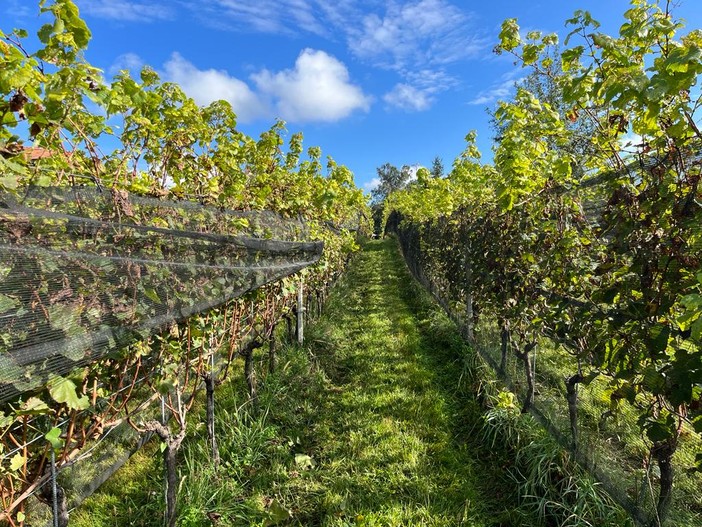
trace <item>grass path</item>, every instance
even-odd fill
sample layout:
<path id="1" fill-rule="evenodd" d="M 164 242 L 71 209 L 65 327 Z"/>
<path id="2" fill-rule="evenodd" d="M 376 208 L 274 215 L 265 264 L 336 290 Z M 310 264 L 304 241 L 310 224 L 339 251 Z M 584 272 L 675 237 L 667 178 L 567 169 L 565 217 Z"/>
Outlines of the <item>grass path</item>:
<path id="1" fill-rule="evenodd" d="M 472 395 L 470 370 L 464 362 L 470 357 L 455 328 L 410 277 L 393 240 L 368 242 L 328 300 L 324 315 L 306 329 L 306 346 L 283 349 L 279 371 L 262 379 L 261 412 L 252 418 L 245 401 L 241 376 L 218 390 L 218 427 L 222 464 L 215 469 L 209 461 L 203 427 L 192 418 L 193 430 L 181 456 L 181 489 L 179 493 L 179 526 L 184 527 L 269 525 L 397 527 L 510 525 L 510 512 L 501 504 L 497 470 L 485 458 L 485 451 L 474 439 L 481 415 Z M 143 451 L 72 516 L 72 525 L 99 527 L 123 525 L 152 526 L 161 525 L 162 481 L 157 445 Z"/>
<path id="2" fill-rule="evenodd" d="M 312 353 L 333 352 L 334 364 L 328 373 L 332 388 L 315 425 L 316 446 L 310 452 L 319 462 L 315 472 L 318 496 L 303 525 L 427 526 L 492 525 L 477 479 L 475 456 L 466 442 L 468 422 L 459 388 L 463 366 L 456 359 L 464 354 L 463 346 L 455 330 L 410 278 L 393 240 L 369 243 L 351 267 L 343 285 L 331 299 L 325 316 L 313 330 Z"/>

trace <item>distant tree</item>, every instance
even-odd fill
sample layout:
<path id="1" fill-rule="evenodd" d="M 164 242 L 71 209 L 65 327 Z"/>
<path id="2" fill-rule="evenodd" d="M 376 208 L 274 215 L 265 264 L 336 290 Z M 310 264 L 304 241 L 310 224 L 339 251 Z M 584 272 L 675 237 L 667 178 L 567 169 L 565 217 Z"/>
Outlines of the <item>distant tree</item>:
<path id="1" fill-rule="evenodd" d="M 373 204 L 381 204 L 388 196 L 392 192 L 400 189 L 404 187 L 409 179 L 410 174 L 409 167 L 405 166 L 401 169 L 399 169 L 390 163 L 386 163 L 377 168 L 377 172 L 379 183 L 375 189 L 373 189 L 371 193 Z"/>
<path id="2" fill-rule="evenodd" d="M 432 167 L 430 171 L 431 176 L 435 178 L 439 178 L 443 177 L 444 173 L 444 168 L 442 160 L 439 156 L 436 156 L 432 163 Z"/>
<path id="3" fill-rule="evenodd" d="M 416 175 L 417 164 L 413 166 L 407 165 L 403 165 L 401 169 L 401 174 L 402 182 L 399 188 L 405 188 L 409 182 L 412 178 L 413 174 Z"/>
<path id="4" fill-rule="evenodd" d="M 390 163 L 386 163 L 376 169 L 379 181 L 379 184 L 371 192 L 372 209 L 374 224 L 374 230 L 377 236 L 381 236 L 384 229 L 382 223 L 384 203 L 386 199 L 392 192 L 404 188 L 410 177 L 410 167 L 405 165 L 400 169 Z"/>

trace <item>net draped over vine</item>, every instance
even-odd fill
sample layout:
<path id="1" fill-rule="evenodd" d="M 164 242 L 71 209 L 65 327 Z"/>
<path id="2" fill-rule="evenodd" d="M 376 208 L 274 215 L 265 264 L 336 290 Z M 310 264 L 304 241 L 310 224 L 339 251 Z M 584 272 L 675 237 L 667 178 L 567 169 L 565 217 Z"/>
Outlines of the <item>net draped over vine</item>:
<path id="1" fill-rule="evenodd" d="M 323 242 L 306 240 L 310 237 L 302 220 L 282 218 L 270 212 L 227 211 L 194 203 L 130 196 L 126 192 L 86 188 L 34 188 L 17 197 L 8 193 L 0 195 L 0 404 L 8 403 L 23 393 L 41 388 L 55 376 L 62 376 L 118 350 L 135 339 L 142 339 L 161 329 L 314 264 L 322 256 Z"/>

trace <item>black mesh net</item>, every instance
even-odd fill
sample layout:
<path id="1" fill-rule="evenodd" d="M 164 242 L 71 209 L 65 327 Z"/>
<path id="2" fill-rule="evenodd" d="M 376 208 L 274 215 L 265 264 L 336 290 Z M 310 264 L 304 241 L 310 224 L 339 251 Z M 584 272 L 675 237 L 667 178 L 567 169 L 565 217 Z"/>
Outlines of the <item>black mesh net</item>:
<path id="1" fill-rule="evenodd" d="M 55 374 L 60 376 L 120 349 L 134 339 L 144 338 L 174 322 L 219 305 L 267 283 L 296 272 L 320 260 L 323 243 L 302 241 L 309 236 L 302 220 L 282 218 L 270 212 L 230 211 L 189 203 L 132 196 L 120 191 L 103 191 L 92 188 L 36 188 L 19 196 L 7 194 L 0 195 L 0 405 L 45 385 Z"/>

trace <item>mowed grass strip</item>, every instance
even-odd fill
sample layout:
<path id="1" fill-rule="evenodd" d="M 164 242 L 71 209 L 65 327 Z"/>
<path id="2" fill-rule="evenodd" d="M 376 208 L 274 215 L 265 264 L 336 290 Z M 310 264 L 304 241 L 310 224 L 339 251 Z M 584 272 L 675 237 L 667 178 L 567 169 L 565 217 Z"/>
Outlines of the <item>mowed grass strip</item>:
<path id="1" fill-rule="evenodd" d="M 475 458 L 462 435 L 467 429 L 457 392 L 460 367 L 453 363 L 465 349 L 453 328 L 437 328 L 438 311 L 409 276 L 393 240 L 368 243 L 349 271 L 342 286 L 335 291 L 324 316 L 311 333 L 310 350 L 324 364 L 329 364 L 328 379 L 333 386 L 318 424 L 327 434 L 318 438 L 313 456 L 319 460 L 315 476 L 324 484 L 321 499 L 302 524 L 388 526 L 419 526 L 492 525 L 477 479 Z"/>

